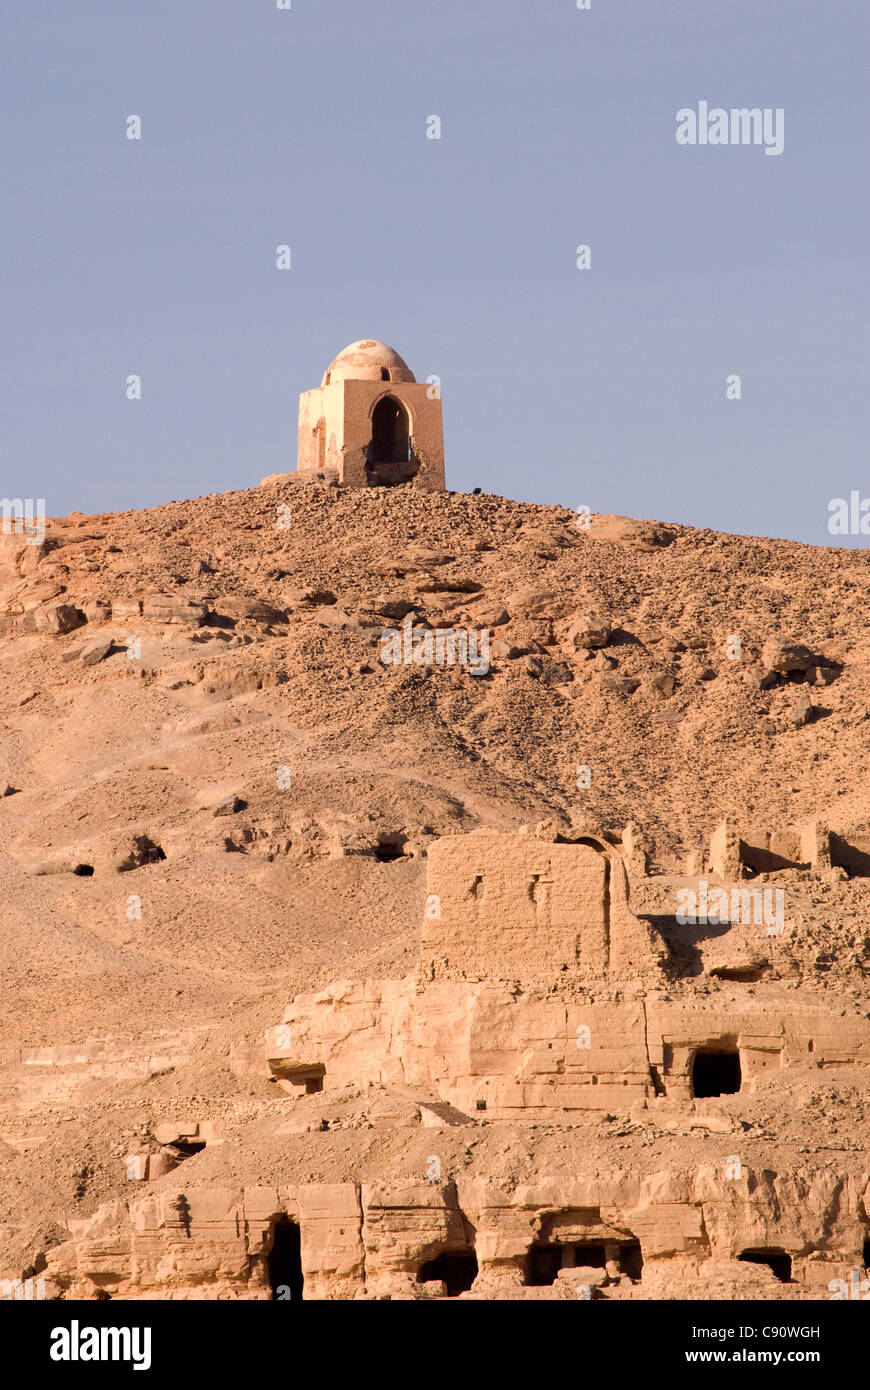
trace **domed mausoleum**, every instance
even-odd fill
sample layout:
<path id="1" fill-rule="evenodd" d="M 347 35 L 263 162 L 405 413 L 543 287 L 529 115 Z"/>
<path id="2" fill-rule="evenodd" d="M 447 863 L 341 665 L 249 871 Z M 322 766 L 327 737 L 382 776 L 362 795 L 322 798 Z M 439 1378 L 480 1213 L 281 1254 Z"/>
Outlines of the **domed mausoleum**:
<path id="1" fill-rule="evenodd" d="M 302 477 L 324 476 L 346 486 L 391 486 L 407 484 L 428 492 L 445 490 L 440 385 L 417 383 L 412 371 L 394 349 L 376 340 L 361 340 L 344 349 L 327 368 L 320 387 L 303 393 L 300 397 L 297 472 Z"/>

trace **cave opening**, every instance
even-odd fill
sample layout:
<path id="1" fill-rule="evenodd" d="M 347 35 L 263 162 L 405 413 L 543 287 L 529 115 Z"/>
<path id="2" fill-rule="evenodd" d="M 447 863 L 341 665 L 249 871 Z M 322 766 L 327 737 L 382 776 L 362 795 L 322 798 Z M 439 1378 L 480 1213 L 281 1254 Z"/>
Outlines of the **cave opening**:
<path id="1" fill-rule="evenodd" d="M 785 1283 L 791 1282 L 792 1272 L 792 1264 L 791 1257 L 781 1250 L 760 1248 L 745 1250 L 738 1255 L 738 1260 L 768 1266 L 778 1280 Z"/>
<path id="2" fill-rule="evenodd" d="M 447 1297 L 456 1297 L 470 1289 L 478 1273 L 478 1263 L 476 1255 L 473 1250 L 444 1252 L 433 1259 L 423 1263 L 417 1276 L 417 1283 L 441 1281 L 446 1285 Z"/>

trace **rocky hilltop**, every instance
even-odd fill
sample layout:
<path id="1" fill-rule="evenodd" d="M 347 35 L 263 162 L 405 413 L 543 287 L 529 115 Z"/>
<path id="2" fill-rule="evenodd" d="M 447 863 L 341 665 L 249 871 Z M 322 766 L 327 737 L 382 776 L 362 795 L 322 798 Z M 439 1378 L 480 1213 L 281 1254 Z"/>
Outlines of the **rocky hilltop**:
<path id="1" fill-rule="evenodd" d="M 819 1297 L 869 1260 L 870 1016 L 867 555 L 471 496 L 276 480 L 254 489 L 122 514 L 50 519 L 43 538 L 0 535 L 0 974 L 4 1079 L 0 1099 L 0 1277 L 44 1279 L 51 1298 L 466 1297 Z"/>

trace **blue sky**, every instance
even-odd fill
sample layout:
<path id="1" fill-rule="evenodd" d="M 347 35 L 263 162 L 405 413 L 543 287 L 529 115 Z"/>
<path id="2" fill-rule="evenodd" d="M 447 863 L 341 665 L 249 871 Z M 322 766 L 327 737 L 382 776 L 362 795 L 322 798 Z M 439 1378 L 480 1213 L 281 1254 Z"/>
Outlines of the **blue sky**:
<path id="1" fill-rule="evenodd" d="M 135 507 L 256 484 L 264 474 L 294 467 L 297 400 L 347 342 L 373 336 L 394 345 L 419 377 L 442 377 L 449 487 L 826 544 L 829 498 L 870 493 L 867 455 L 868 191 L 867 5 L 864 0 L 703 0 L 594 0 L 585 12 L 572 0 L 298 0 L 285 12 L 272 0 L 88 0 L 72 5 L 35 2 L 5 11 L 0 83 L 4 154 L 0 392 L 0 495 L 45 497 L 49 514 Z M 784 109 L 784 152 L 769 158 L 760 147 L 678 146 L 676 111 L 700 103 Z M 129 374 L 142 376 L 142 401 L 125 399 Z M 276 269 L 276 246 L 292 246 L 292 270 Z M 738 373 L 743 399 L 726 400 L 725 378 Z M 142 140 L 125 138 L 128 115 L 141 116 Z M 575 247 L 591 246 L 591 270 L 577 270 Z M 426 139 L 428 116 L 441 117 L 442 139 Z"/>

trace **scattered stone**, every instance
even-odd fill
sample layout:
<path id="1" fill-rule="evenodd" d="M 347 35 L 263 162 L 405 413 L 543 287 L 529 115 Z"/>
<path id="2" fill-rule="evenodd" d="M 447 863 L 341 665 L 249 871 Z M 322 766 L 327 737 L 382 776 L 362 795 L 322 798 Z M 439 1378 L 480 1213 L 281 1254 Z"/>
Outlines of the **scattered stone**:
<path id="1" fill-rule="evenodd" d="M 451 578 L 447 576 L 441 578 L 432 575 L 424 574 L 416 582 L 416 587 L 419 593 L 449 593 L 468 594 L 481 592 L 483 585 L 467 578 Z"/>
<path id="2" fill-rule="evenodd" d="M 774 687 L 778 682 L 777 673 L 760 665 L 750 665 L 743 672 L 743 680 L 753 688 L 764 690 Z"/>
<path id="3" fill-rule="evenodd" d="M 793 727 L 800 728 L 812 722 L 814 715 L 814 708 L 808 693 L 804 690 L 798 697 L 791 709 L 789 718 Z"/>
<path id="4" fill-rule="evenodd" d="M 329 590 L 313 587 L 292 589 L 285 592 L 284 600 L 288 607 L 333 605 L 337 602 L 336 595 Z"/>
<path id="5" fill-rule="evenodd" d="M 609 643 L 612 635 L 612 625 L 604 614 L 597 610 L 588 610 L 577 615 L 569 627 L 566 640 L 569 646 L 575 650 L 605 647 Z"/>
<path id="6" fill-rule="evenodd" d="M 648 552 L 657 550 L 669 545 L 675 540 L 677 532 L 657 522 L 648 522 L 616 515 L 595 515 L 591 518 L 589 526 L 578 530 L 578 535 L 585 535 L 597 541 L 604 541 L 629 548 Z"/>
<path id="7" fill-rule="evenodd" d="M 551 662 L 544 667 L 541 677 L 542 684 L 549 686 L 555 686 L 568 684 L 574 681 L 574 673 L 567 664 L 562 662 Z"/>
<path id="8" fill-rule="evenodd" d="M 375 606 L 378 613 L 387 618 L 400 621 L 415 610 L 418 605 L 415 601 L 399 597 L 381 597 L 375 601 Z"/>
<path id="9" fill-rule="evenodd" d="M 617 694 L 629 695 L 635 692 L 640 684 L 641 680 L 615 671 L 603 673 L 600 679 L 602 688 Z"/>
<path id="10" fill-rule="evenodd" d="M 235 795 L 225 799 L 214 808 L 213 813 L 214 818 L 236 814 L 247 808 L 248 803 L 243 799 Z"/>
<path id="11" fill-rule="evenodd" d="M 71 631 L 84 624 L 86 620 L 84 614 L 73 606 L 66 604 L 50 604 L 35 609 L 34 620 L 37 630 L 61 634 Z"/>
<path id="12" fill-rule="evenodd" d="M 656 715 L 657 721 L 671 725 L 675 725 L 685 720 L 686 716 L 686 712 L 677 710 L 665 710 Z"/>
<path id="13" fill-rule="evenodd" d="M 144 595 L 142 602 L 142 616 L 147 619 L 169 624 L 187 624 L 198 626 L 206 620 L 207 608 L 203 603 L 194 602 L 175 594 L 159 592 Z"/>
<path id="14" fill-rule="evenodd" d="M 831 684 L 835 679 L 837 674 L 835 670 L 825 666 L 817 665 L 809 668 L 807 672 L 807 680 L 811 685 L 818 686 L 826 686 Z"/>
<path id="15" fill-rule="evenodd" d="M 81 664 L 87 668 L 98 664 L 115 650 L 113 639 L 99 639 L 85 645 L 80 651 Z"/>
<path id="16" fill-rule="evenodd" d="M 769 671 L 784 674 L 792 672 L 805 672 L 815 664 L 815 659 L 807 647 L 789 638 L 779 634 L 769 636 L 763 645 L 761 657 L 763 666 Z"/>
<path id="17" fill-rule="evenodd" d="M 266 624 L 285 622 L 285 613 L 258 599 L 234 595 L 217 597 L 213 602 L 214 611 L 220 616 L 229 617 L 236 621 L 247 619 Z"/>
<path id="18" fill-rule="evenodd" d="M 654 691 L 664 698 L 670 698 L 674 693 L 676 685 L 674 676 L 669 672 L 661 672 L 652 678 L 651 685 Z"/>
<path id="19" fill-rule="evenodd" d="M 504 625 L 510 621 L 510 617 L 506 609 L 498 604 L 481 606 L 475 610 L 474 617 L 476 623 L 482 627 L 492 628 Z"/>

